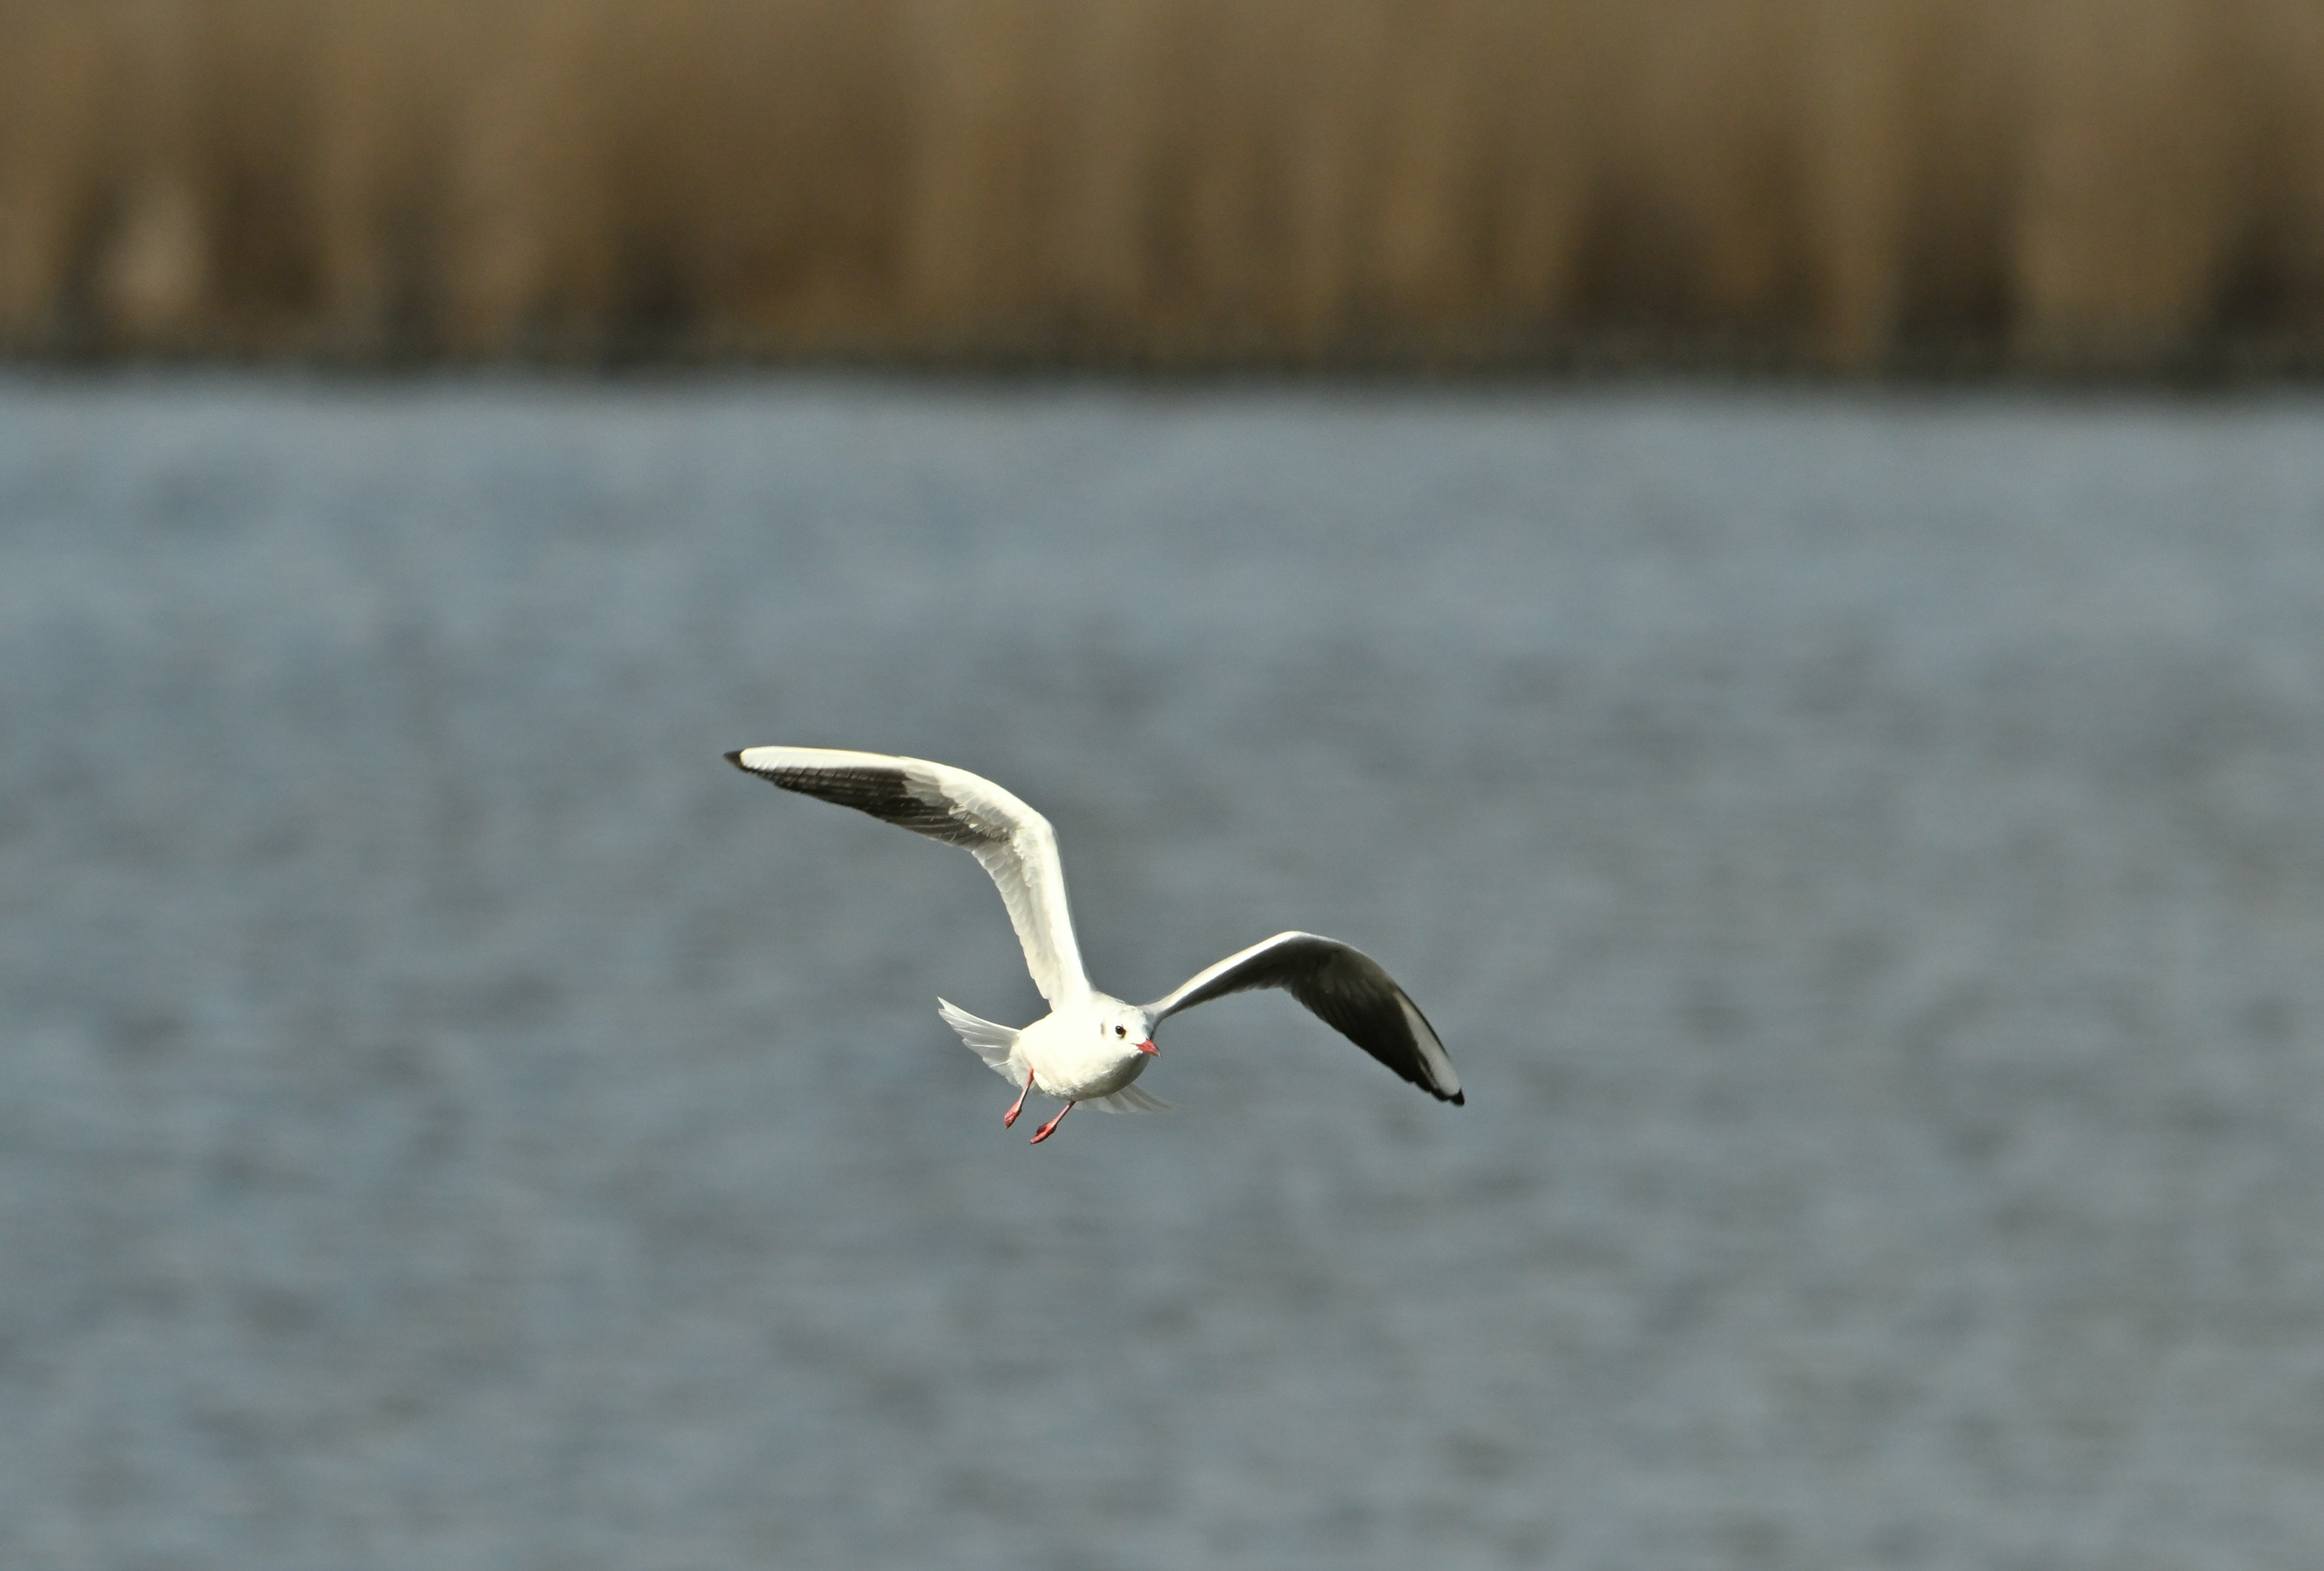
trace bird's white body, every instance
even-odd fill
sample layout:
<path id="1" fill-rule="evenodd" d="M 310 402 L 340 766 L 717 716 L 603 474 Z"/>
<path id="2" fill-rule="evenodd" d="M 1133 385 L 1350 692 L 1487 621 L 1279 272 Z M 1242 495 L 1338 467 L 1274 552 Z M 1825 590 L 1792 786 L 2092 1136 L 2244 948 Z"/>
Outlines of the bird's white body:
<path id="1" fill-rule="evenodd" d="M 1102 1021 L 1103 1005 L 1119 1011 L 1129 1006 L 1100 995 L 1084 1007 L 1055 1011 L 1019 1031 L 1008 1067 L 1019 1084 L 1028 1072 L 1037 1091 L 1065 1101 L 1094 1101 L 1111 1096 L 1133 1084 L 1152 1057 L 1111 1037 Z"/>
<path id="2" fill-rule="evenodd" d="M 1020 1030 L 986 1021 L 939 999 L 942 1017 L 989 1066 L 1020 1089 L 1003 1123 L 1013 1123 L 1031 1089 L 1059 1099 L 1066 1107 L 1034 1135 L 1035 1144 L 1047 1138 L 1070 1107 L 1084 1102 L 1113 1112 L 1162 1111 L 1168 1106 L 1134 1084 L 1156 1053 L 1153 1030 L 1177 1011 L 1235 992 L 1278 986 L 1400 1076 L 1449 1103 L 1464 1101 L 1458 1077 L 1435 1033 L 1406 994 L 1370 958 L 1338 941 L 1296 931 L 1281 933 L 1206 968 L 1154 1003 L 1137 1006 L 1093 989 L 1086 978 L 1074 935 L 1054 831 L 1046 818 L 1001 787 L 971 772 L 924 760 L 823 748 L 756 747 L 728 753 L 729 762 L 783 788 L 842 804 L 971 851 L 997 884 L 1049 1014 Z"/>
<path id="3" fill-rule="evenodd" d="M 1154 1057 L 1144 1010 L 1102 993 L 1091 993 L 1072 999 L 1026 1028 L 1013 1029 L 983 1021 L 940 999 L 940 1015 L 988 1065 L 1016 1086 L 1031 1088 L 1067 1103 L 1087 1102 L 1111 1113 L 1164 1111 L 1168 1105 L 1133 1085 Z"/>

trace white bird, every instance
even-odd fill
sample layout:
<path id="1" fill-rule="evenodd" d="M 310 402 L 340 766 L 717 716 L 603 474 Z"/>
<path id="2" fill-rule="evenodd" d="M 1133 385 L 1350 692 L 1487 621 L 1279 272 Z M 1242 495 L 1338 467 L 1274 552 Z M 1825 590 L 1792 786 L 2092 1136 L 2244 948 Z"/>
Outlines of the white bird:
<path id="1" fill-rule="evenodd" d="M 1009 791 L 966 771 L 923 760 L 841 750 L 761 746 L 725 753 L 733 765 L 784 789 L 835 802 L 971 851 L 1000 889 L 1034 981 L 1052 1012 L 1020 1030 L 982 1020 L 939 998 L 940 1015 L 990 1067 L 1019 1088 L 1002 1122 L 1011 1127 L 1033 1089 L 1064 1102 L 1064 1107 L 1031 1137 L 1036 1145 L 1047 1139 L 1072 1107 L 1084 1102 L 1111 1112 L 1165 1111 L 1169 1106 L 1134 1084 L 1157 1051 L 1152 1035 L 1174 1013 L 1229 993 L 1277 986 L 1407 1081 L 1456 1105 L 1466 1100 L 1443 1044 L 1416 1005 L 1375 961 L 1348 945 L 1302 931 L 1282 932 L 1205 968 L 1159 1000 L 1140 1007 L 1095 990 L 1086 977 L 1073 930 L 1055 834 L 1048 820 Z"/>

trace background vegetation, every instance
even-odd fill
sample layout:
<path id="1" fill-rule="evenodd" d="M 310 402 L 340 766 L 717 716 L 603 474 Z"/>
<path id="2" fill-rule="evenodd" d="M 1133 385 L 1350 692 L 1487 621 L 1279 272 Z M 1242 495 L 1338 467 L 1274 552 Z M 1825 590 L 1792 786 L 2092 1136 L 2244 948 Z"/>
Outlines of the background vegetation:
<path id="1" fill-rule="evenodd" d="M 1550 363 L 1600 357 L 1822 364 L 1858 370 L 1932 363 L 2139 369 L 2324 361 L 2324 6 L 2314 0 L 0 0 L 0 342 L 28 353 L 214 352 L 387 357 L 653 353 L 1188 363 Z"/>

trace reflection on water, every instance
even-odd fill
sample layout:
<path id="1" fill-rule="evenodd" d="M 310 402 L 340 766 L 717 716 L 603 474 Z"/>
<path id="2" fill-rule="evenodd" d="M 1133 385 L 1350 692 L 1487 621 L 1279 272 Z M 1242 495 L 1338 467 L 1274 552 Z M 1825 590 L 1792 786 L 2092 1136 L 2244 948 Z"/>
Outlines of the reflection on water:
<path id="1" fill-rule="evenodd" d="M 935 388 L 817 379 L 667 387 L 189 381 L 0 385 L 0 973 L 11 1007 L 0 1087 L 0 1559 L 87 1566 L 2086 1566 L 2301 1564 L 2324 1546 L 2324 444 L 2312 402 L 2193 406 L 1794 396 Z M 1471 1105 L 1438 1107 L 1272 994 L 1174 1020 L 1148 1083 L 1178 1114 L 1071 1123 L 1038 1151 L 998 1123 L 1009 1094 L 936 1021 L 935 995 L 1010 1021 L 1038 1012 L 996 896 L 969 857 L 735 776 L 721 752 L 775 741 L 915 752 L 992 774 L 1057 823 L 1093 976 L 1133 997 L 1286 926 L 1356 941 L 1407 983 L 1452 1047 Z"/>

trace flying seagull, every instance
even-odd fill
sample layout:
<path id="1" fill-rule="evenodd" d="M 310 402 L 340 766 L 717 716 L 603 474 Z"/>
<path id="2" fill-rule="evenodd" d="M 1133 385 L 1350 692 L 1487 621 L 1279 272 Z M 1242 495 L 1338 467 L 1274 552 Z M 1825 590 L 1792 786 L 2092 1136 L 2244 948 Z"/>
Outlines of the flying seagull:
<path id="1" fill-rule="evenodd" d="M 761 745 L 724 754 L 736 767 L 785 789 L 862 810 L 882 820 L 969 849 L 998 886 L 1036 984 L 1052 1012 L 1020 1030 L 982 1020 L 939 998 L 941 1017 L 987 1065 L 1019 1089 L 1001 1122 L 1012 1127 L 1034 1089 L 1065 1103 L 1031 1137 L 1037 1145 L 1081 1102 L 1111 1112 L 1163 1111 L 1169 1105 L 1134 1084 L 1157 1050 L 1152 1035 L 1162 1021 L 1180 1011 L 1238 992 L 1277 986 L 1398 1075 L 1444 1101 L 1464 1103 L 1459 1079 L 1439 1038 L 1413 1002 L 1374 960 L 1343 943 L 1305 932 L 1285 931 L 1216 963 L 1152 1003 L 1138 1006 L 1093 989 L 1085 975 L 1071 922 L 1055 833 L 1046 818 L 1003 788 L 966 771 L 919 759 L 837 750 Z"/>

